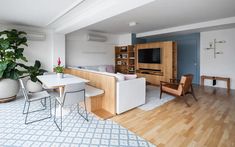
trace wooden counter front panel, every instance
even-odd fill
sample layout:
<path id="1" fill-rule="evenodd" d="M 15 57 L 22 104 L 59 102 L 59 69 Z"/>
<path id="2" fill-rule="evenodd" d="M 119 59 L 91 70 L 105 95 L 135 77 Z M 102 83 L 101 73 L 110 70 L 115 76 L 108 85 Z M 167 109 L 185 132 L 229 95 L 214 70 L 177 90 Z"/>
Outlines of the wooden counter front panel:
<path id="1" fill-rule="evenodd" d="M 114 115 L 116 115 L 116 93 L 115 95 L 116 87 L 116 81 L 115 77 L 106 75 L 105 74 L 95 73 L 87 71 L 80 70 L 74 69 L 67 69 L 69 68 L 65 69 L 65 73 L 74 75 L 86 79 L 90 81 L 88 84 L 90 85 L 104 90 L 105 92 L 103 95 L 95 97 L 93 97 L 94 99 L 93 101 L 91 97 L 90 100 L 89 99 L 92 108 L 89 108 L 93 111 L 97 111 L 96 110 L 102 109 Z M 103 108 L 100 108 L 101 107 Z"/>

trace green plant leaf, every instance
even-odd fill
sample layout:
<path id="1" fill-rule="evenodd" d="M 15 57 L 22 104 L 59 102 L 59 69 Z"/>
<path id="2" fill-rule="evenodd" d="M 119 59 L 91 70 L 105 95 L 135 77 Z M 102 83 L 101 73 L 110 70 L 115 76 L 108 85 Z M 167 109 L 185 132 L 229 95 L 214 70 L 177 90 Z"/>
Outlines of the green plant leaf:
<path id="1" fill-rule="evenodd" d="M 21 47 L 23 46 L 27 46 L 27 42 L 26 33 L 22 31 L 19 31 L 15 29 L 11 29 L 13 30 L 7 30 L 0 32 L 0 69 L 0 77 L 2 78 L 6 78 L 17 79 L 25 73 L 26 72 L 18 69 L 17 68 L 18 66 L 26 69 L 27 67 L 28 66 L 24 66 L 23 63 L 20 63 L 19 65 L 18 61 L 19 59 L 24 61 L 27 62 L 26 56 L 25 58 L 23 54 L 24 48 Z"/>
<path id="2" fill-rule="evenodd" d="M 41 69 L 38 70 L 40 71 L 38 72 L 43 73 L 47 72 L 47 70 Z"/>
<path id="3" fill-rule="evenodd" d="M 22 31 L 19 31 L 18 34 L 21 35 L 27 35 L 27 33 Z"/>
<path id="4" fill-rule="evenodd" d="M 21 57 L 20 59 L 26 62 L 28 62 L 27 58 L 25 57 Z"/>
<path id="5" fill-rule="evenodd" d="M 19 79 L 20 76 L 24 74 L 23 73 L 17 69 L 13 69 L 15 70 L 11 70 L 10 74 L 10 78 L 15 80 Z"/>
<path id="6" fill-rule="evenodd" d="M 7 64 L 7 68 L 11 70 L 15 69 L 17 65 L 18 64 L 14 62 L 10 62 Z"/>
<path id="7" fill-rule="evenodd" d="M 64 67 L 62 66 L 59 66 L 55 67 L 55 72 L 58 73 L 63 73 L 64 69 Z"/>
<path id="8" fill-rule="evenodd" d="M 39 69 L 41 66 L 41 65 L 40 61 L 36 60 L 34 66 L 34 67 Z"/>
<path id="9" fill-rule="evenodd" d="M 41 65 L 40 61 L 36 60 L 34 66 L 29 66 L 26 68 L 31 80 L 34 82 L 37 82 L 38 81 L 37 76 L 40 75 L 44 75 L 42 74 L 46 72 L 46 70 L 42 69 L 40 69 Z"/>
<path id="10" fill-rule="evenodd" d="M 10 42 L 8 40 L 4 39 L 0 39 L 0 44 L 1 48 L 5 50 L 9 48 L 10 46 Z"/>
<path id="11" fill-rule="evenodd" d="M 30 76 L 31 81 L 36 82 L 38 81 L 37 77 L 33 76 Z"/>
<path id="12" fill-rule="evenodd" d="M 5 71 L 7 67 L 7 63 L 1 62 L 0 63 L 0 78 L 2 78 Z"/>
<path id="13" fill-rule="evenodd" d="M 17 63 L 17 66 L 21 67 L 25 69 L 29 69 L 27 68 L 29 67 L 21 63 Z"/>

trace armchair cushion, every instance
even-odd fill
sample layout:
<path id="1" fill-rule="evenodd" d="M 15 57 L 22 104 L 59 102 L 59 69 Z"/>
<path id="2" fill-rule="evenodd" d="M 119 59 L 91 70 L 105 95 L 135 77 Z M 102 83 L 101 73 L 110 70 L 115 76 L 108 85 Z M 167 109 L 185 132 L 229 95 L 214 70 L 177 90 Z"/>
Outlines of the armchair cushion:
<path id="1" fill-rule="evenodd" d="M 160 84 L 161 88 L 160 97 L 161 100 L 162 94 L 162 93 L 166 93 L 177 96 L 184 96 L 189 93 L 193 95 L 194 98 L 197 102 L 197 100 L 194 94 L 192 84 L 193 76 L 192 74 L 189 74 L 182 76 L 179 84 L 175 83 L 176 80 L 171 80 L 170 79 L 171 83 L 161 81 Z M 184 99 L 185 103 L 189 106 L 190 106 L 187 102 L 185 98 Z"/>
<path id="2" fill-rule="evenodd" d="M 176 84 L 166 84 L 162 85 L 161 89 L 162 87 L 162 91 L 166 91 L 164 92 L 170 93 L 174 95 L 180 95 L 180 91 L 178 91 L 178 87 L 180 87 Z"/>

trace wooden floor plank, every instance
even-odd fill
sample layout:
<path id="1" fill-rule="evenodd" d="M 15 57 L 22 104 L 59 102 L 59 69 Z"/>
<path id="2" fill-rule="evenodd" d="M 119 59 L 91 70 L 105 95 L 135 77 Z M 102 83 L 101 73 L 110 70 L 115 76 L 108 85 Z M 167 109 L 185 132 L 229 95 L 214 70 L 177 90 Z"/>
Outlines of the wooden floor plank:
<path id="1" fill-rule="evenodd" d="M 187 96 L 189 103 L 193 106 L 187 107 L 184 102 L 182 98 L 176 98 L 176 99 L 150 111 L 144 111 L 137 108 L 120 115 L 116 116 L 112 119 L 121 125 L 127 128 L 138 135 L 141 136 L 152 143 L 157 145 L 159 147 L 166 147 L 170 146 L 179 147 L 189 146 L 197 147 L 195 146 L 204 147 L 235 147 L 235 91 L 231 90 L 229 94 L 228 94 L 226 89 L 209 87 L 194 86 L 196 96 L 199 101 L 195 102 L 193 98 L 189 96 Z"/>

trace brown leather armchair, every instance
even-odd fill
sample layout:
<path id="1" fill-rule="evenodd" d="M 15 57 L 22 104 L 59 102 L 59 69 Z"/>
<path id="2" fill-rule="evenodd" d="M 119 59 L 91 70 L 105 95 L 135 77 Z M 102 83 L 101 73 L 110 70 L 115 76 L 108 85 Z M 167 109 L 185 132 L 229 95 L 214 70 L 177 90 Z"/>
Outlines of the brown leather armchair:
<path id="1" fill-rule="evenodd" d="M 161 81 L 160 84 L 160 100 L 162 96 L 162 93 L 165 93 L 176 96 L 181 96 L 183 97 L 186 104 L 190 107 L 190 106 L 187 101 L 185 95 L 190 93 L 197 102 L 197 100 L 195 96 L 192 84 L 193 76 L 192 74 L 188 74 L 183 76 L 182 75 L 180 82 L 177 82 L 179 81 L 175 79 L 171 79 L 170 82 L 165 82 Z"/>

